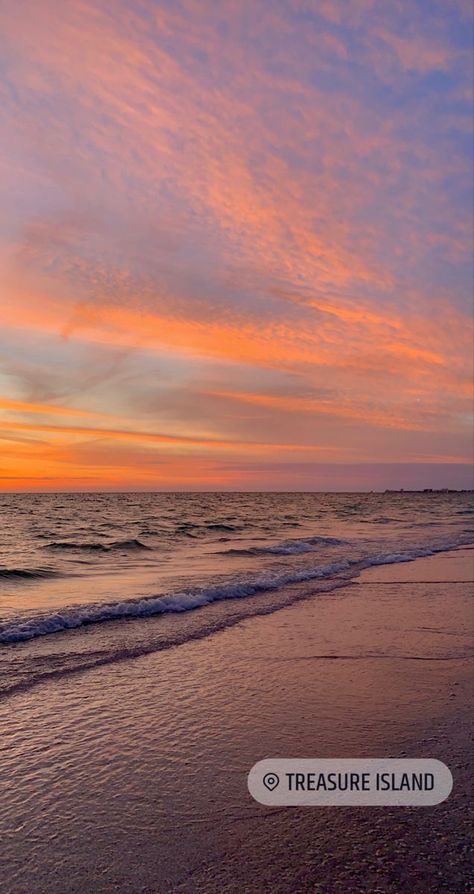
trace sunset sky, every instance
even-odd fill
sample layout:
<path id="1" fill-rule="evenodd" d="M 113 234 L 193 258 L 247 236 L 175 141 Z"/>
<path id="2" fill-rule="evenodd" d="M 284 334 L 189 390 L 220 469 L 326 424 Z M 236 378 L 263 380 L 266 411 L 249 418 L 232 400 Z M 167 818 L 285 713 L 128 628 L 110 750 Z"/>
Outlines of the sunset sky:
<path id="1" fill-rule="evenodd" d="M 329 490 L 470 486 L 472 341 L 471 2 L 457 0 L 112 0 L 0 0 L 0 172 L 2 213 L 0 223 L 0 490 Z"/>

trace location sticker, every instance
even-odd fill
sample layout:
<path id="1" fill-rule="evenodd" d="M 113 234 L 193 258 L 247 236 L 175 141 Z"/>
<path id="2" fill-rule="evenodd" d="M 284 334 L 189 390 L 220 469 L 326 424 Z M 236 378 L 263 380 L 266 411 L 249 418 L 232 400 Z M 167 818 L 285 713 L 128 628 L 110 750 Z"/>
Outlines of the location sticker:
<path id="1" fill-rule="evenodd" d="M 453 779 L 449 768 L 437 759 L 288 759 L 278 758 L 259 761 L 252 768 L 248 776 L 248 789 L 253 798 L 260 803 L 269 806 L 430 806 L 440 803 L 448 797 L 452 789 Z"/>

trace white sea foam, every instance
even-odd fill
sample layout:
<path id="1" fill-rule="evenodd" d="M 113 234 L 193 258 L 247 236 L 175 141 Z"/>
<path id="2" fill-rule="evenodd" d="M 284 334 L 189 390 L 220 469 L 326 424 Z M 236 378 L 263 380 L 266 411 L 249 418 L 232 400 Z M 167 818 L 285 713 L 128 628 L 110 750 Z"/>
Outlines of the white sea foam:
<path id="1" fill-rule="evenodd" d="M 143 598 L 113 603 L 87 605 L 72 607 L 61 612 L 38 616 L 18 622 L 10 622 L 0 628 L 0 643 L 16 642 L 93 623 L 130 618 L 143 618 L 164 613 L 186 612 L 220 600 L 245 598 L 264 592 L 305 581 L 331 577 L 349 569 L 350 562 L 346 560 L 317 568 L 272 575 L 262 575 L 255 578 L 226 584 L 167 595 L 147 596 Z"/>
<path id="2" fill-rule="evenodd" d="M 347 544 L 347 541 L 330 537 L 317 536 L 308 538 L 288 540 L 278 544 L 266 546 L 258 546 L 243 548 L 231 548 L 222 552 L 227 555 L 257 556 L 274 555 L 297 555 L 316 551 L 322 547 L 327 546 L 334 546 Z"/>
<path id="3" fill-rule="evenodd" d="M 6 644 L 18 642 L 91 624 L 135 618 L 143 618 L 166 613 L 187 612 L 220 600 L 248 598 L 264 592 L 279 590 L 299 583 L 336 578 L 340 576 L 350 578 L 366 567 L 412 561 L 417 558 L 431 555 L 458 546 L 459 542 L 451 542 L 429 548 L 419 548 L 396 553 L 376 554 L 360 559 L 345 558 L 339 561 L 314 567 L 294 568 L 284 572 L 272 572 L 209 587 L 162 595 L 153 595 L 131 600 L 108 603 L 72 606 L 61 611 L 8 621 L 0 627 L 0 643 Z"/>

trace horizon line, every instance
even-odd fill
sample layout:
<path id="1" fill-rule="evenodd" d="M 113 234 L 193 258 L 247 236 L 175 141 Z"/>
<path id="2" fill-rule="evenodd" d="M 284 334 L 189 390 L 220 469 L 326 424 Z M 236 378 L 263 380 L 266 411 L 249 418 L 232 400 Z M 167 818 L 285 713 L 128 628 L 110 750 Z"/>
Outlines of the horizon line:
<path id="1" fill-rule="evenodd" d="M 446 493 L 474 493 L 474 487 L 458 488 L 441 487 L 411 488 L 403 488 L 328 490 L 282 490 L 264 489 L 244 490 L 238 489 L 234 490 L 226 489 L 195 490 L 191 489 L 181 490 L 110 490 L 106 489 L 98 490 L 58 490 L 40 491 L 34 490 L 0 491 L 0 497 L 7 496 L 33 495 L 38 496 L 61 495 L 65 496 L 72 495 L 78 496 L 86 494 L 90 495 L 99 494 L 119 495 L 140 494 L 180 494 L 187 495 L 214 494 L 274 494 L 278 495 L 301 494 L 328 494 L 332 495 L 343 494 L 398 494 L 431 493 L 435 494 Z"/>

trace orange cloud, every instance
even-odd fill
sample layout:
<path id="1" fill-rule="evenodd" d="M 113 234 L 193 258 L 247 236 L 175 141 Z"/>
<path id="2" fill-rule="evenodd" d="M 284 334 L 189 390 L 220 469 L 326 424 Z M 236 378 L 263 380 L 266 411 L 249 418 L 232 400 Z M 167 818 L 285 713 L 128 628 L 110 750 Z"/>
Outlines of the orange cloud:
<path id="1" fill-rule="evenodd" d="M 408 431 L 417 430 L 429 430 L 434 431 L 438 430 L 437 420 L 424 421 L 415 419 L 409 420 L 400 416 L 394 415 L 390 408 L 376 412 L 364 406 L 359 408 L 331 400 L 315 399 L 251 393 L 215 391 L 213 395 L 230 400 L 255 405 L 291 414 L 329 415 L 344 419 L 356 419 L 364 422 L 368 425 L 374 425 L 386 428 L 404 429 Z"/>
<path id="2" fill-rule="evenodd" d="M 16 400 L 3 397 L 0 397 L 0 409 L 4 409 L 21 413 L 37 413 L 51 415 L 104 418 L 105 414 L 92 411 L 93 410 L 84 410 L 76 408 L 59 406 L 50 404 L 44 404 L 36 402 Z"/>
<path id="3" fill-rule="evenodd" d="M 147 442 L 184 447 L 194 447 L 212 449 L 229 449 L 238 451 L 253 450 L 266 450 L 317 451 L 321 449 L 328 450 L 332 449 L 336 452 L 345 452 L 343 447 L 321 448 L 317 445 L 306 445 L 291 443 L 285 443 L 233 442 L 210 438 L 199 438 L 165 434 L 146 431 L 96 428 L 83 426 L 64 426 L 45 423 L 32 423 L 9 421 L 6 427 L 8 431 L 20 431 L 38 433 L 43 432 L 71 437 L 80 437 L 89 436 L 99 439 Z"/>

